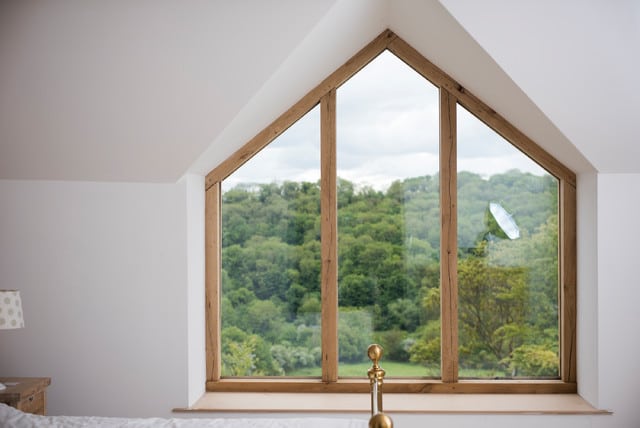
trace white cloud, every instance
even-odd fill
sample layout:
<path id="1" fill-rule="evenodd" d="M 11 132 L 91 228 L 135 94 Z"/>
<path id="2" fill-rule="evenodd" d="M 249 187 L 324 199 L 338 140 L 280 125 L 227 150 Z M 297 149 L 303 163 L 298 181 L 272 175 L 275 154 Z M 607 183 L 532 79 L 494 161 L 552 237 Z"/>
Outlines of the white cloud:
<path id="1" fill-rule="evenodd" d="M 337 90 L 338 175 L 359 185 L 368 185 L 378 189 L 384 189 L 395 180 L 438 173 L 438 156 L 439 144 L 438 89 L 389 52 L 385 52 Z M 225 181 L 225 189 L 241 182 L 319 181 L 320 176 L 320 110 L 316 107 Z M 515 168 L 540 175 L 545 171 L 463 108 L 458 107 L 458 168 L 488 176 Z"/>

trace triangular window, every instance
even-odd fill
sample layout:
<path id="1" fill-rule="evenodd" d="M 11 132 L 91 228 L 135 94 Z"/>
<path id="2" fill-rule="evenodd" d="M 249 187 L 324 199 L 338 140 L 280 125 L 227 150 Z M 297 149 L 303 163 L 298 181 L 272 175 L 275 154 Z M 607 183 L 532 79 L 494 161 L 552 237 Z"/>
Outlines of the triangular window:
<path id="1" fill-rule="evenodd" d="M 375 341 L 385 348 L 383 363 L 393 391 L 487 392 L 575 391 L 575 175 L 391 32 L 386 31 L 207 176 L 207 356 L 208 390 L 339 391 L 364 392 L 369 386 L 354 378 L 367 378 L 367 346 Z M 458 379 L 478 379 L 471 385 Z"/>

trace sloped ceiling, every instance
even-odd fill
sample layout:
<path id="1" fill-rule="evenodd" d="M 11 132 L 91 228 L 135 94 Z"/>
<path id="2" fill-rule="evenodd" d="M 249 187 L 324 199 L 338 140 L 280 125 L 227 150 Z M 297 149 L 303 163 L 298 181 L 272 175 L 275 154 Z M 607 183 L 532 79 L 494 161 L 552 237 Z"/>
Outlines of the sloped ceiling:
<path id="1" fill-rule="evenodd" d="M 448 10 L 482 47 L 560 130 L 591 162 L 599 172 L 640 172 L 640 12 L 640 2 L 633 0 L 610 1 L 606 0 L 585 1 L 579 0 L 548 1 L 468 0 L 440 0 Z"/>
<path id="2" fill-rule="evenodd" d="M 540 69 L 546 82 L 564 48 L 551 49 L 551 60 L 530 40 L 549 40 L 553 31 L 526 21 L 537 19 L 547 25 L 547 13 L 531 16 L 504 8 L 513 19 L 508 28 L 526 28 L 529 33 L 520 50 L 509 46 L 513 34 L 493 36 L 489 29 L 502 26 L 506 15 L 495 14 L 473 15 L 473 3 L 454 0 L 431 0 L 299 0 L 191 1 L 86 2 L 74 0 L 27 2 L 17 0 L 0 3 L 0 178 L 173 182 L 188 171 L 204 175 L 386 28 L 391 29 L 577 172 L 598 168 L 627 171 L 626 164 L 607 160 L 628 156 L 637 158 L 633 125 L 613 130 L 609 125 L 622 100 L 601 99 L 602 91 L 595 86 L 605 71 L 623 79 L 607 82 L 607 88 L 617 87 L 617 96 L 634 83 L 625 69 L 592 61 L 594 67 L 584 69 L 577 53 L 562 63 L 567 77 L 580 66 L 580 85 L 591 83 L 587 89 L 562 93 L 560 81 L 547 86 L 538 83 L 532 70 Z M 598 108 L 608 109 L 583 120 L 568 106 L 567 95 L 585 112 Z M 625 107 L 627 116 L 638 117 L 636 90 Z M 604 150 L 600 136 L 616 131 L 621 133 Z M 597 28 L 602 31 L 617 27 L 611 21 Z M 568 14 L 570 10 L 554 7 L 549 13 Z M 510 2 L 504 1 L 490 3 L 496 10 Z"/>
<path id="3" fill-rule="evenodd" d="M 31 179 L 137 181 L 176 181 L 218 135 L 333 4 L 336 0 L 210 1 L 148 0 L 127 1 L 43 0 L 26 1 L 8 0 L 0 2 L 0 178 Z"/>

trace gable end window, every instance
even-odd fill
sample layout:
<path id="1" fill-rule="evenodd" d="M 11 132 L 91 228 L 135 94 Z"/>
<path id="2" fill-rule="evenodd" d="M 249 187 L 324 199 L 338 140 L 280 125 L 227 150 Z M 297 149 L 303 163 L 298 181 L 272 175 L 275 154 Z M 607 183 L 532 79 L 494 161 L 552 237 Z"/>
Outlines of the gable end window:
<path id="1" fill-rule="evenodd" d="M 576 393 L 576 175 L 388 29 L 206 176 L 206 354 L 208 391 L 265 392 L 369 392 L 367 346 L 374 341 L 384 346 L 385 392 L 494 393 Z"/>

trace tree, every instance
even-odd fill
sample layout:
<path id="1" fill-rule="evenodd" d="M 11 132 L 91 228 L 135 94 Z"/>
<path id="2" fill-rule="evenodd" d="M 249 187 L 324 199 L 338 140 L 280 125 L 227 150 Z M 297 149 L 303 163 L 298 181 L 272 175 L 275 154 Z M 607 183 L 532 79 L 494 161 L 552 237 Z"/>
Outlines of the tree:
<path id="1" fill-rule="evenodd" d="M 519 268 L 489 266 L 485 257 L 477 255 L 462 259 L 458 264 L 459 328 L 460 346 L 459 355 L 461 367 L 490 368 L 501 368 L 499 363 L 521 345 L 528 332 L 526 321 L 528 298 L 525 271 Z"/>
<path id="2" fill-rule="evenodd" d="M 254 300 L 246 307 L 245 320 L 246 331 L 250 331 L 272 342 L 276 342 L 282 333 L 282 329 L 285 321 L 281 308 L 276 305 L 272 300 Z"/>
<path id="3" fill-rule="evenodd" d="M 362 362 L 366 360 L 366 352 L 362 352 L 372 343 L 373 333 L 373 326 L 371 314 L 367 310 L 352 308 L 341 308 L 339 315 L 338 328 L 339 362 L 348 363 Z"/>
<path id="4" fill-rule="evenodd" d="M 557 355 L 558 342 L 557 255 L 558 251 L 557 182 L 554 178 L 513 171 L 487 178 L 464 171 L 458 173 L 459 297 L 460 365 L 519 373 L 549 373 L 551 354 Z M 373 334 L 389 343 L 392 350 L 387 357 L 413 361 L 435 367 L 439 361 L 439 265 L 440 227 L 438 174 L 394 181 L 386 191 L 364 188 L 344 179 L 338 179 L 338 265 L 340 315 L 340 361 L 359 361 Z M 268 362 L 268 355 L 275 349 L 288 369 L 306 359 L 294 355 L 311 355 L 317 344 L 321 301 L 320 184 L 315 182 L 290 182 L 240 185 L 223 193 L 222 226 L 222 315 L 224 328 L 235 326 L 250 336 L 232 339 L 225 352 L 239 358 L 233 370 L 272 373 L 283 369 L 282 364 Z M 521 240 L 483 239 L 486 234 L 485 211 L 489 201 L 499 201 L 513 213 L 521 230 Z M 247 370 L 247 355 L 252 354 L 253 368 Z M 296 352 L 283 351 L 287 342 Z"/>

